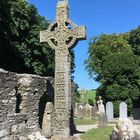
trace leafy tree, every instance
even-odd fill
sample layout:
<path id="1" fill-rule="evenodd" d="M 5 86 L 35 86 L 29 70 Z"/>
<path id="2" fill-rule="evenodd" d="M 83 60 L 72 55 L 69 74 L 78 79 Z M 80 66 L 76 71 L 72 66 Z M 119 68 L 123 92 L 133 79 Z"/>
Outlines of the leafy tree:
<path id="1" fill-rule="evenodd" d="M 46 44 L 40 44 L 39 39 L 39 31 L 47 28 L 50 23 L 43 17 L 38 14 L 37 10 L 34 6 L 29 4 L 26 0 L 1 0 L 0 3 L 0 30 L 1 34 L 0 39 L 0 67 L 5 69 L 11 71 L 22 73 L 27 73 L 36 74 L 44 76 L 54 76 L 54 50 L 53 50 Z M 74 72 L 74 66 L 75 68 L 74 59 L 74 51 L 71 51 L 72 58 L 71 71 Z"/>
<path id="2" fill-rule="evenodd" d="M 130 32 L 128 40 L 130 45 L 131 45 L 131 46 L 133 50 L 134 54 L 140 56 L 140 25 L 139 27 L 131 31 Z"/>
<path id="3" fill-rule="evenodd" d="M 0 63 L 0 67 L 11 71 L 20 72 L 34 73 L 40 75 L 53 75 L 54 69 L 54 52 L 47 46 L 49 45 L 41 45 L 39 42 L 39 31 L 48 27 L 49 23 L 48 21 L 47 21 L 42 17 L 38 14 L 36 9 L 33 5 L 29 5 L 27 1 L 23 0 L 7 0 L 9 1 L 2 0 L 0 3 L 0 16 L 2 20 L 0 24 L 1 33 L 2 35 L 0 39 L 0 49 L 1 47 L 0 54 L 0 58 L 1 56 Z"/>
<path id="4" fill-rule="evenodd" d="M 102 35 L 95 37 L 94 37 L 90 40 L 88 54 L 89 52 L 89 56 L 88 58 L 85 62 L 87 71 L 89 72 L 90 77 L 91 77 L 95 78 L 96 81 L 100 81 L 102 78 L 102 67 L 104 60 L 107 55 L 112 54 L 118 52 L 132 52 L 132 50 L 129 44 L 128 45 L 128 41 L 123 38 L 123 35 L 114 34 L 110 35 L 102 34 Z M 95 76 L 96 74 L 96 77 Z"/>
<path id="5" fill-rule="evenodd" d="M 140 77 L 140 72 L 139 61 L 138 57 L 134 55 L 133 50 L 130 45 L 128 41 L 129 34 L 125 34 L 118 34 L 106 35 L 104 34 L 94 38 L 91 40 L 89 50 L 89 58 L 85 61 L 86 65 L 86 69 L 87 69 L 91 77 L 93 77 L 98 81 L 102 84 L 101 85 L 97 90 L 97 95 L 101 95 L 103 98 L 105 103 L 108 101 L 112 101 L 114 104 L 116 108 L 115 109 L 115 115 L 118 116 L 118 108 L 120 101 L 124 101 L 128 104 L 128 108 L 129 114 L 131 114 L 132 108 L 138 101 L 140 96 L 140 85 L 139 81 Z M 96 77 L 94 76 L 96 73 Z"/>
<path id="6" fill-rule="evenodd" d="M 131 46 L 135 55 L 138 57 L 139 61 L 139 67 L 140 65 L 140 25 L 139 27 L 131 31 L 130 30 L 129 37 L 126 39 L 130 42 L 129 43 Z M 139 99 L 138 103 L 135 103 L 135 107 L 136 106 L 140 107 L 139 101 L 140 103 L 140 96 Z"/>

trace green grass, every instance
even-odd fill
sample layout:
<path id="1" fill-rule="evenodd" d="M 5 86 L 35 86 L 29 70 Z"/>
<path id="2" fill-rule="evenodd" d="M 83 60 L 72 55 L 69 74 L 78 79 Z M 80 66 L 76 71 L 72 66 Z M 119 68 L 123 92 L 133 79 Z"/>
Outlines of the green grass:
<path id="1" fill-rule="evenodd" d="M 88 131 L 85 133 L 81 135 L 82 140 L 109 140 L 109 135 L 110 135 L 112 131 L 112 127 L 111 126 L 107 126 L 109 127 L 99 128 L 93 129 Z"/>
<path id="2" fill-rule="evenodd" d="M 95 101 L 96 95 L 96 91 L 90 90 L 88 90 L 86 94 L 84 99 L 81 99 L 82 102 L 88 103 L 88 101 L 89 99 L 93 101 L 94 103 Z"/>
<path id="3" fill-rule="evenodd" d="M 93 120 L 87 119 L 75 119 L 74 123 L 75 121 L 75 125 L 91 125 L 96 123 L 98 121 L 95 119 L 91 119 Z"/>

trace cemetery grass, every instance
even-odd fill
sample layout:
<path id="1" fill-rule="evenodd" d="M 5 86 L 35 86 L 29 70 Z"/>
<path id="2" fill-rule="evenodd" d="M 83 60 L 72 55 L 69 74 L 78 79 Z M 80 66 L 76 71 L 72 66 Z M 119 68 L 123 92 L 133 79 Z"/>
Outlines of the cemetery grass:
<path id="1" fill-rule="evenodd" d="M 96 124 L 97 123 L 97 119 L 91 119 L 93 120 L 87 119 L 75 119 L 74 123 L 75 121 L 75 125 L 89 125 Z"/>
<path id="2" fill-rule="evenodd" d="M 96 98 L 96 91 L 89 90 L 88 92 L 87 90 L 87 93 L 84 98 L 85 99 L 81 99 L 81 102 L 86 103 L 88 103 L 89 100 L 92 100 L 95 104 Z"/>
<path id="3" fill-rule="evenodd" d="M 85 133 L 81 135 L 81 139 L 84 140 L 109 140 L 109 135 L 110 135 L 112 131 L 112 127 L 111 126 L 107 126 L 109 127 L 99 128 L 93 129 L 88 131 Z"/>

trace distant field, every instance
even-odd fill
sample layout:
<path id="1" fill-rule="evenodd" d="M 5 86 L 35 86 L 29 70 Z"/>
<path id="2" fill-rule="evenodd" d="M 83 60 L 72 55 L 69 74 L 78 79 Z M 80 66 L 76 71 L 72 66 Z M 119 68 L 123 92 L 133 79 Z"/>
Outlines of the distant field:
<path id="1" fill-rule="evenodd" d="M 81 102 L 87 103 L 89 101 L 87 100 L 92 100 L 95 104 L 96 93 L 95 92 L 97 91 L 92 90 L 88 90 L 87 89 L 86 94 L 83 100 L 81 97 Z"/>

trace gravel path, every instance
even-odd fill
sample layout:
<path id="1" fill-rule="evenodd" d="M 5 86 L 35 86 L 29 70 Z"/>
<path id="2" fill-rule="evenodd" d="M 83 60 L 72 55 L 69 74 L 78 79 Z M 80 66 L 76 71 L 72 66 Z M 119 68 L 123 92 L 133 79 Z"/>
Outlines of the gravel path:
<path id="1" fill-rule="evenodd" d="M 89 130 L 95 128 L 97 128 L 99 126 L 96 124 L 92 125 L 80 125 L 76 126 L 76 128 L 78 132 L 75 134 L 73 135 L 77 137 L 78 137 L 83 133 L 84 133 Z"/>

